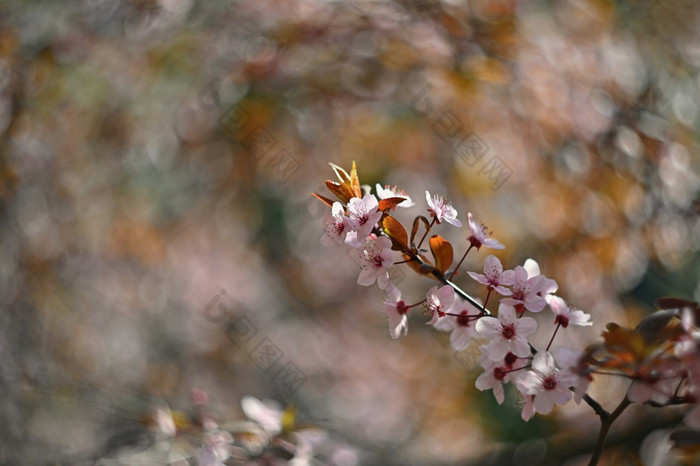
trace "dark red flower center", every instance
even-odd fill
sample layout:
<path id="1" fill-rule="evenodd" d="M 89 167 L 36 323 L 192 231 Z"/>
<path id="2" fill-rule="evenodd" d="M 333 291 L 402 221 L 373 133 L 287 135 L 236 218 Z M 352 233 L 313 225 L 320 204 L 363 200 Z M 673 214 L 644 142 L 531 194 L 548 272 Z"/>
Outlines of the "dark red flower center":
<path id="1" fill-rule="evenodd" d="M 458 325 L 466 327 L 470 326 L 469 325 L 469 318 L 466 310 L 463 310 L 456 320 L 457 320 Z"/>
<path id="2" fill-rule="evenodd" d="M 482 245 L 482 243 L 479 239 L 472 235 L 468 239 L 472 246 L 479 250 Z"/>
<path id="3" fill-rule="evenodd" d="M 555 317 L 555 324 L 560 324 L 563 328 L 567 328 L 569 323 L 569 320 L 567 316 L 560 315 L 557 315 L 556 319 Z"/>
<path id="4" fill-rule="evenodd" d="M 502 335 L 504 338 L 509 340 L 513 338 L 516 334 L 514 327 L 514 325 L 510 324 L 508 325 L 503 326 Z"/>
<path id="5" fill-rule="evenodd" d="M 543 388 L 548 391 L 552 390 L 555 388 L 557 384 L 556 379 L 552 376 L 547 376 L 543 381 Z"/>
<path id="6" fill-rule="evenodd" d="M 407 306 L 403 300 L 400 300 L 396 305 L 397 311 L 400 315 L 404 315 L 405 314 L 409 311 L 409 307 Z"/>
<path id="7" fill-rule="evenodd" d="M 494 378 L 497 380 L 503 380 L 507 374 L 507 369 L 502 367 L 496 367 L 494 370 Z"/>

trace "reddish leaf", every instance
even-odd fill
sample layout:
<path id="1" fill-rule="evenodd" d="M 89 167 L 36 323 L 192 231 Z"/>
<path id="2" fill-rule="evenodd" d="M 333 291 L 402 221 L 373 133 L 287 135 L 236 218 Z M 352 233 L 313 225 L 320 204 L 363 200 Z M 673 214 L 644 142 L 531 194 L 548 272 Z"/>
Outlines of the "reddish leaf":
<path id="1" fill-rule="evenodd" d="M 405 200 L 405 198 L 397 197 L 390 197 L 392 198 L 383 199 L 379 201 L 379 205 L 378 210 L 385 211 L 393 209 L 399 204 Z"/>
<path id="2" fill-rule="evenodd" d="M 310 194 L 323 202 L 330 207 L 332 207 L 333 203 L 333 201 L 319 194 L 315 193 L 312 193 Z"/>
<path id="3" fill-rule="evenodd" d="M 357 173 L 355 161 L 353 162 L 351 170 L 349 183 L 351 188 L 355 194 L 355 197 L 362 197 L 362 191 L 361 187 Z"/>
<path id="4" fill-rule="evenodd" d="M 444 274 L 453 262 L 453 246 L 446 240 L 438 235 L 434 235 L 429 239 L 430 248 L 436 263 L 436 267 L 440 272 Z"/>
<path id="5" fill-rule="evenodd" d="M 327 186 L 342 200 L 347 203 L 351 198 L 355 197 L 362 198 L 362 191 L 357 174 L 355 162 L 353 163 L 350 175 L 342 168 L 330 162 L 330 164 L 341 183 L 338 183 L 327 181 Z M 329 183 L 333 185 L 333 189 Z"/>
<path id="6" fill-rule="evenodd" d="M 326 185 L 330 191 L 338 197 L 342 202 L 347 204 L 353 196 L 351 191 L 343 184 L 328 180 L 326 181 Z"/>
<path id="7" fill-rule="evenodd" d="M 382 219 L 381 222 L 383 230 L 393 241 L 396 247 L 392 249 L 399 250 L 404 250 L 408 249 L 407 240 L 407 232 L 399 221 L 389 215 L 385 215 Z"/>
<path id="8" fill-rule="evenodd" d="M 656 304 L 659 309 L 681 309 L 686 307 L 690 307 L 691 309 L 695 309 L 698 307 L 698 303 L 690 301 L 683 300 L 678 298 L 668 297 L 665 297 L 657 299 Z"/>

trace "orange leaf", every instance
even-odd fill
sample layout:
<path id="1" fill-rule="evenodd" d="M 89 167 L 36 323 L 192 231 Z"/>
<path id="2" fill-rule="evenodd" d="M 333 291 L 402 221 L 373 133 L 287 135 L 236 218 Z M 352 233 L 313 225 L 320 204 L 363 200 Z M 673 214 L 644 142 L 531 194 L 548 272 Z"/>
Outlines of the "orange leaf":
<path id="1" fill-rule="evenodd" d="M 326 185 L 330 191 L 338 197 L 342 202 L 347 204 L 352 197 L 354 197 L 344 184 L 338 183 L 333 181 L 327 180 Z"/>
<path id="2" fill-rule="evenodd" d="M 331 181 L 326 182 L 327 186 L 342 200 L 346 203 L 352 198 L 355 197 L 362 198 L 362 191 L 357 174 L 355 162 L 353 164 L 350 175 L 343 169 L 337 165 L 330 163 L 336 175 L 340 181 L 340 183 L 336 183 Z M 332 184 L 335 189 L 331 188 Z"/>
<path id="3" fill-rule="evenodd" d="M 607 350 L 618 355 L 626 354 L 630 354 L 633 359 L 640 359 L 645 352 L 646 345 L 643 335 L 622 327 L 614 323 L 610 323 L 606 326 L 608 330 L 602 334 L 606 344 Z"/>
<path id="4" fill-rule="evenodd" d="M 323 202 L 330 207 L 332 207 L 333 203 L 333 201 L 319 194 L 315 193 L 312 193 L 310 194 Z"/>
<path id="5" fill-rule="evenodd" d="M 378 202 L 378 210 L 383 211 L 383 212 L 389 210 L 393 209 L 399 204 L 405 200 L 405 198 L 397 197 L 390 197 L 392 198 L 383 199 Z"/>
<path id="6" fill-rule="evenodd" d="M 385 233 L 390 237 L 397 247 L 393 248 L 397 250 L 403 250 L 408 249 L 407 242 L 407 232 L 399 221 L 389 215 L 385 215 L 381 221 Z"/>
<path id="7" fill-rule="evenodd" d="M 436 267 L 443 275 L 453 262 L 453 246 L 446 240 L 438 235 L 432 235 L 429 241 L 430 248 L 436 262 Z"/>
<path id="8" fill-rule="evenodd" d="M 355 197 L 362 197 L 362 191 L 361 187 L 357 173 L 355 161 L 353 161 L 350 176 L 350 187 L 355 194 Z"/>

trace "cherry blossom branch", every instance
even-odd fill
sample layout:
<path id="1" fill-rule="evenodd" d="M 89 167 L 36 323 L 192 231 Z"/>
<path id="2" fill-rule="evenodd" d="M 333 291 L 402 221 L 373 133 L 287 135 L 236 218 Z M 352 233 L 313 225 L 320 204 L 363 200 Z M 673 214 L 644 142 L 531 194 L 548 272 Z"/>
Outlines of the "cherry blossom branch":
<path id="1" fill-rule="evenodd" d="M 455 291 L 455 293 L 478 309 L 482 309 L 482 316 L 492 316 L 491 312 L 486 307 L 486 301 L 483 305 L 478 303 L 476 300 L 454 283 L 449 278 L 446 278 L 438 271 L 433 272 L 433 276 L 444 284 L 452 287 Z M 594 411 L 601 419 L 602 423 L 611 416 L 594 398 L 587 394 L 584 394 L 583 399 Z M 413 260 L 423 265 L 424 261 L 416 254 L 411 251 L 402 248 L 402 252 L 410 256 L 409 261 Z M 536 348 L 530 344 L 530 348 L 533 355 L 537 353 Z M 556 334 L 556 330 L 550 343 L 550 344 Z M 560 328 L 558 324 L 557 329 Z M 547 348 L 549 350 L 549 344 Z"/>
<path id="2" fill-rule="evenodd" d="M 611 414 L 606 410 L 593 398 L 589 394 L 584 394 L 583 399 L 594 411 L 601 419 L 601 422 L 608 418 Z"/>
<path id="3" fill-rule="evenodd" d="M 479 303 L 472 297 L 467 293 L 463 291 L 460 287 L 449 280 L 440 274 L 434 274 L 443 284 L 451 286 L 455 291 L 455 293 L 478 309 L 481 309 L 483 316 L 491 316 L 492 314 L 485 306 Z"/>
<path id="4" fill-rule="evenodd" d="M 614 422 L 632 402 L 625 396 L 623 399 L 613 412 L 608 416 L 605 417 L 601 416 L 601 426 L 594 451 L 588 466 L 596 466 L 602 454 L 610 427 L 611 427 Z"/>

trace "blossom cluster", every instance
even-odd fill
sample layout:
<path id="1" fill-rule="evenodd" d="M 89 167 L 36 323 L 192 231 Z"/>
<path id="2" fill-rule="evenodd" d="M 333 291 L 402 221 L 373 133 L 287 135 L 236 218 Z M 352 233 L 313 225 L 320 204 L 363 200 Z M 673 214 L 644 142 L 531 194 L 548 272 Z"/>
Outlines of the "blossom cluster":
<path id="1" fill-rule="evenodd" d="M 425 193 L 425 214 L 415 216 L 410 234 L 390 213 L 398 207 L 407 208 L 417 205 L 409 195 L 395 187 L 377 185 L 373 195 L 371 187 L 360 185 L 354 163 L 351 173 L 331 164 L 340 182 L 327 181 L 326 186 L 340 201 L 333 201 L 320 194 L 313 194 L 331 208 L 326 218 L 322 244 L 346 244 L 354 249 L 362 267 L 356 283 L 366 286 L 376 283 L 387 295 L 382 307 L 389 324 L 389 334 L 395 339 L 408 333 L 408 314 L 411 309 L 420 308 L 429 325 L 438 331 L 450 332 L 450 345 L 457 351 L 464 351 L 472 341 L 480 348 L 482 372 L 475 381 L 478 390 L 491 390 L 499 404 L 505 400 L 504 384 L 513 383 L 522 399 L 522 418 L 527 421 L 536 413 L 547 414 L 557 405 L 585 400 L 604 423 L 613 421 L 629 403 L 636 402 L 659 407 L 681 404 L 692 405 L 685 418 L 686 425 L 700 429 L 700 328 L 700 308 L 699 304 L 666 297 L 658 305 L 662 310 L 645 319 L 634 329 L 626 329 L 612 322 L 602 334 L 604 342 L 580 349 L 552 345 L 559 330 L 592 326 L 591 315 L 568 304 L 557 292 L 558 282 L 541 274 L 539 264 L 531 258 L 507 271 L 497 256 L 489 255 L 484 259 L 482 271 L 466 271 L 472 285 L 485 291 L 483 302 L 467 293 L 452 280 L 470 251 L 484 248 L 499 250 L 506 247 L 491 236 L 492 232 L 467 212 L 466 252 L 453 268 L 454 252 L 452 245 L 438 234 L 428 235 L 436 225 L 446 223 L 457 228 L 463 227 L 457 209 L 442 196 Z M 609 414 L 587 392 L 595 374 L 620 376 L 632 381 L 627 394 L 616 410 Z M 402 265 L 438 283 L 428 289 L 423 299 L 410 304 L 403 299 L 401 291 L 390 281 L 389 269 Z M 538 331 L 538 321 L 551 323 L 551 335 L 545 348 L 535 349 L 530 340 Z M 497 313 L 493 316 L 487 305 L 492 296 L 498 296 Z M 691 446 L 700 447 L 700 432 Z M 547 317 L 540 313 L 546 309 L 552 313 Z M 427 237 L 428 249 L 422 247 Z M 423 236 L 417 239 L 422 226 Z M 426 255 L 429 249 L 433 260 Z"/>
<path id="2" fill-rule="evenodd" d="M 660 298 L 656 304 L 660 310 L 644 319 L 632 330 L 610 322 L 602 334 L 603 342 L 580 349 L 552 345 L 559 331 L 592 325 L 590 315 L 572 306 L 557 294 L 558 283 L 542 274 L 538 263 L 531 258 L 507 271 L 496 255 L 485 256 L 482 271 L 468 270 L 469 284 L 484 291 L 484 301 L 473 297 L 453 281 L 469 252 L 483 248 L 498 250 L 506 247 L 491 236 L 492 232 L 467 212 L 466 252 L 453 268 L 454 250 L 452 244 L 436 233 L 429 236 L 434 227 L 446 223 L 457 228 L 463 227 L 457 210 L 446 198 L 426 192 L 425 214 L 416 216 L 409 232 L 391 213 L 398 207 L 407 208 L 417 205 L 405 192 L 395 187 L 377 185 L 374 194 L 369 186 L 360 185 L 354 163 L 350 174 L 338 166 L 331 164 L 340 182 L 327 181 L 326 186 L 340 201 L 334 201 L 320 194 L 312 194 L 332 209 L 325 219 L 325 230 L 321 240 L 325 245 L 346 244 L 354 249 L 361 265 L 357 283 L 366 286 L 376 283 L 387 295 L 382 307 L 389 324 L 389 335 L 395 339 L 408 333 L 408 312 L 420 307 L 428 325 L 439 331 L 450 332 L 450 345 L 457 351 L 464 351 L 473 340 L 481 352 L 480 365 L 483 370 L 474 383 L 478 390 L 491 390 L 499 405 L 505 400 L 504 384 L 513 383 L 520 395 L 523 420 L 528 421 L 535 413 L 548 414 L 557 405 L 585 401 L 600 418 L 601 427 L 590 465 L 598 463 L 610 425 L 634 401 L 654 407 L 690 404 L 684 420 L 694 431 L 681 430 L 671 435 L 676 447 L 692 453 L 700 448 L 700 304 L 675 298 Z M 626 394 L 615 410 L 608 412 L 587 392 L 594 375 L 619 376 L 631 381 Z M 422 300 L 409 304 L 403 299 L 401 291 L 390 280 L 389 269 L 401 265 L 407 266 L 420 275 L 437 282 L 428 289 Z M 536 349 L 530 340 L 538 331 L 538 322 L 551 324 L 547 347 Z M 487 305 L 492 296 L 498 296 L 497 313 L 492 314 Z"/>
<path id="3" fill-rule="evenodd" d="M 450 270 L 453 259 L 453 246 L 438 235 L 431 235 L 429 242 L 434 264 L 423 254 L 421 246 L 434 226 L 446 223 L 458 228 L 462 227 L 457 210 L 446 198 L 426 191 L 426 215 L 418 215 L 414 221 L 410 243 L 406 231 L 390 213 L 394 209 L 411 207 L 417 204 L 402 190 L 377 185 L 374 194 L 369 186 L 360 186 L 355 167 L 350 174 L 334 165 L 340 183 L 328 181 L 327 186 L 341 201 L 334 201 L 315 194 L 332 209 L 324 218 L 325 228 L 321 240 L 324 245 L 345 244 L 353 247 L 361 265 L 357 283 L 366 287 L 375 283 L 388 294 L 383 306 L 392 339 L 408 333 L 408 312 L 414 308 L 422 308 L 428 324 L 440 331 L 450 332 L 450 344 L 457 351 L 464 351 L 472 340 L 481 345 L 483 373 L 476 379 L 476 387 L 481 390 L 491 389 L 498 403 L 504 402 L 504 383 L 513 382 L 524 399 L 522 418 L 528 421 L 535 412 L 545 414 L 550 412 L 555 404 L 560 405 L 572 399 L 580 402 L 589 384 L 591 375 L 578 370 L 578 362 L 583 352 L 567 348 L 549 349 L 557 332 L 572 326 L 591 326 L 590 315 L 570 306 L 560 297 L 554 294 L 558 288 L 556 281 L 541 274 L 538 263 L 531 259 L 511 270 L 505 270 L 498 257 L 490 255 L 485 258 L 482 272 L 468 271 L 467 275 L 480 287 L 485 289 L 486 297 L 483 303 L 467 294 L 451 280 L 470 251 L 485 248 L 500 250 L 506 247 L 493 237 L 487 227 L 477 222 L 471 212 L 467 213 L 467 251 L 456 267 Z M 399 263 L 406 264 L 418 272 L 440 282 L 428 289 L 424 299 L 412 304 L 403 301 L 401 291 L 390 281 L 389 270 Z M 549 345 L 539 353 L 528 339 L 537 331 L 537 321 L 529 315 L 539 313 L 547 308 L 552 312 L 553 331 Z M 486 305 L 493 294 L 500 296 L 497 315 L 493 316 Z M 421 223 L 426 231 L 416 245 L 416 233 Z"/>

